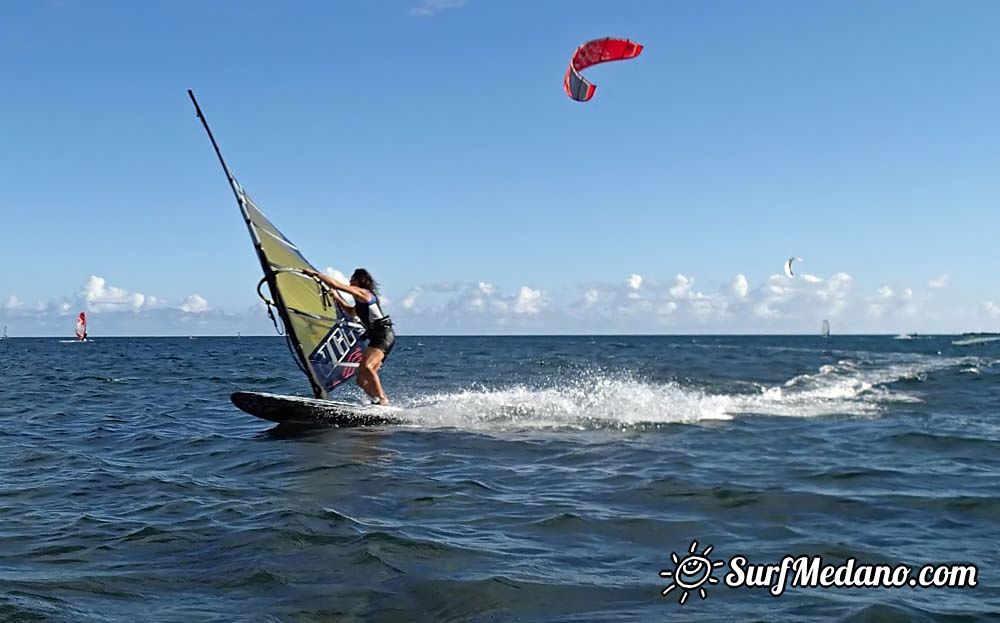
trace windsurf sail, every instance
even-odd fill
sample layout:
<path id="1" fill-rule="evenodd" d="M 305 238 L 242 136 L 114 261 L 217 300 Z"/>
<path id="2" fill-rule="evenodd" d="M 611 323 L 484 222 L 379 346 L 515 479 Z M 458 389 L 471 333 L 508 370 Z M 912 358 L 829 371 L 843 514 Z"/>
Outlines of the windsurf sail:
<path id="1" fill-rule="evenodd" d="M 315 398 L 327 398 L 331 391 L 354 376 L 362 356 L 363 328 L 344 313 L 326 286 L 303 273 L 304 269 L 315 269 L 295 245 L 276 228 L 238 183 L 227 165 L 193 93 L 189 89 L 188 94 L 210 139 L 237 200 L 263 272 L 263 277 L 258 284 L 257 292 L 267 306 L 268 313 L 278 332 L 284 334 L 295 360 L 310 382 Z M 267 296 L 260 290 L 266 283 L 268 291 Z"/>
<path id="2" fill-rule="evenodd" d="M 793 256 L 786 261 L 784 265 L 784 271 L 786 275 L 790 278 L 794 277 L 792 266 L 794 262 L 799 261 L 805 261 L 800 257 L 795 257 Z"/>
<path id="3" fill-rule="evenodd" d="M 81 311 L 77 317 L 76 326 L 76 336 L 78 340 L 85 340 L 87 337 L 87 321 L 85 312 Z"/>
<path id="4" fill-rule="evenodd" d="M 821 337 L 829 337 L 830 333 L 830 326 L 828 320 L 824 319 L 822 323 L 821 330 Z"/>

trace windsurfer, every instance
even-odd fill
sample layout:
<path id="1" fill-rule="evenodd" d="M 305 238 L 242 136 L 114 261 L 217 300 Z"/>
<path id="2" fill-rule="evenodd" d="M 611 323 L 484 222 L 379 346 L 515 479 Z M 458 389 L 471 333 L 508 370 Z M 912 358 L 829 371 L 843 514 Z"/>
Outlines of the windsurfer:
<path id="1" fill-rule="evenodd" d="M 353 272 L 349 283 L 344 283 L 327 275 L 311 269 L 303 269 L 304 273 L 324 283 L 334 290 L 338 302 L 347 313 L 357 317 L 366 330 L 368 343 L 359 366 L 357 383 L 377 404 L 388 405 L 389 401 L 383 388 L 378 372 L 384 361 L 393 348 L 395 337 L 391 319 L 382 309 L 377 290 L 377 284 L 367 269 L 359 268 Z M 336 291 L 344 292 L 354 297 L 354 306 L 349 305 Z"/>

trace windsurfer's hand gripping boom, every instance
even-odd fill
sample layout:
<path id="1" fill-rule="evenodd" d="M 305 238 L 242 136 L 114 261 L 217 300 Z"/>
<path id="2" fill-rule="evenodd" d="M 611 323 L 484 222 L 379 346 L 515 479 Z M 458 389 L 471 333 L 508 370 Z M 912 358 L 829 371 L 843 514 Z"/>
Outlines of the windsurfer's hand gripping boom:
<path id="1" fill-rule="evenodd" d="M 325 285 L 331 289 L 331 293 L 338 304 L 347 312 L 352 315 L 356 315 L 354 306 L 347 303 L 345 299 L 338 294 L 338 291 L 342 291 L 365 300 L 368 295 L 362 289 L 340 281 L 321 272 L 309 268 L 305 268 L 300 271 L 306 275 Z"/>

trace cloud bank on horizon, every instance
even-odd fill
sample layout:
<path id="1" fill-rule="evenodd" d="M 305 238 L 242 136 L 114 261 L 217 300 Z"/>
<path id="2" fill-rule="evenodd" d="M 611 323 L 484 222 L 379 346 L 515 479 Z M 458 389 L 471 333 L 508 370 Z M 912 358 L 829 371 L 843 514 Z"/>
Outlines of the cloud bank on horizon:
<path id="1" fill-rule="evenodd" d="M 241 314 L 213 310 L 207 299 L 196 293 L 190 294 L 180 301 L 173 303 L 163 298 L 111 285 L 102 276 L 90 275 L 77 292 L 45 301 L 25 302 L 12 293 L 0 305 L 0 324 L 9 325 L 10 336 L 29 336 L 72 335 L 77 312 L 88 312 L 93 335 L 170 335 L 217 334 L 226 335 L 249 329 L 255 330 L 255 323 L 248 323 L 249 313 L 258 311 L 256 307 Z"/>
<path id="2" fill-rule="evenodd" d="M 923 286 L 883 285 L 873 291 L 862 290 L 848 273 L 836 272 L 826 278 L 804 272 L 792 278 L 776 273 L 754 285 L 742 272 L 723 284 L 700 288 L 696 277 L 680 274 L 667 279 L 633 273 L 618 282 L 588 282 L 549 291 L 525 284 L 507 293 L 485 280 L 472 283 L 440 282 L 418 285 L 383 297 L 401 334 L 521 334 L 544 333 L 590 334 L 625 333 L 701 334 L 816 333 L 823 319 L 829 320 L 835 333 L 953 333 L 978 330 L 995 330 L 1000 321 L 1000 300 L 986 300 L 973 309 L 956 308 L 947 294 L 949 275 L 932 276 Z M 195 292 L 176 302 L 111 285 L 103 277 L 91 275 L 76 293 L 30 304 L 11 293 L 0 306 L 0 323 L 11 326 L 11 335 L 59 335 L 72 333 L 75 314 L 81 310 L 90 313 L 93 335 L 196 335 L 274 334 L 262 303 L 256 302 L 239 311 L 216 310 L 206 298 Z M 326 272 L 344 280 L 341 272 L 328 267 Z"/>

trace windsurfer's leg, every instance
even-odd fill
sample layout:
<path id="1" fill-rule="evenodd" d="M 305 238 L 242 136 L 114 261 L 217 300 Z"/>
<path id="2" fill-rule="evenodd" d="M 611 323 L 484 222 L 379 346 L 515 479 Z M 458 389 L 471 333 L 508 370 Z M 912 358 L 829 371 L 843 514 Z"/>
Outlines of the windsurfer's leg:
<path id="1" fill-rule="evenodd" d="M 378 398 L 377 394 L 373 392 L 370 376 L 366 368 L 361 364 L 358 369 L 356 377 L 356 381 L 366 394 L 373 398 Z"/>
<path id="2" fill-rule="evenodd" d="M 366 349 L 360 365 L 361 370 L 367 377 L 370 389 L 365 387 L 367 393 L 374 398 L 378 398 L 382 404 L 388 404 L 388 400 L 381 383 L 378 373 L 378 371 L 384 361 L 385 355 L 384 351 L 376 347 L 370 347 Z"/>

